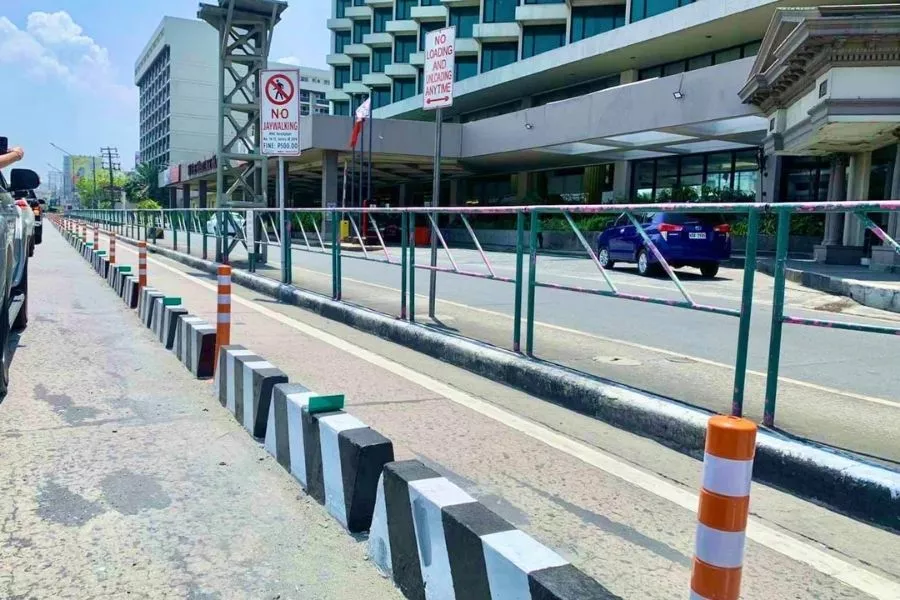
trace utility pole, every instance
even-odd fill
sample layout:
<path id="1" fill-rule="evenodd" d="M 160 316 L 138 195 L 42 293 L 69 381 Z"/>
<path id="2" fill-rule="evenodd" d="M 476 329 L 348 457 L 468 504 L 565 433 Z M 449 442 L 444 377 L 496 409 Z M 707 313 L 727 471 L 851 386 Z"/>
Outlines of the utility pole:
<path id="1" fill-rule="evenodd" d="M 108 170 L 109 176 L 109 186 L 108 190 L 110 205 L 114 209 L 115 201 L 114 171 L 121 169 L 120 157 L 117 148 L 113 147 L 101 148 L 101 152 L 103 164 L 103 168 Z"/>

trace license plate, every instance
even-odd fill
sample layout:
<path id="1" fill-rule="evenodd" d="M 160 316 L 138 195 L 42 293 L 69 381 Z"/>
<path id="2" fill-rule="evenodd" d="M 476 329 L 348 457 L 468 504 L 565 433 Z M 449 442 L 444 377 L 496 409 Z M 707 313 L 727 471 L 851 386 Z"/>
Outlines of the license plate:
<path id="1" fill-rule="evenodd" d="M 692 239 L 705 240 L 707 236 L 705 232 L 690 232 L 689 235 L 689 239 Z"/>

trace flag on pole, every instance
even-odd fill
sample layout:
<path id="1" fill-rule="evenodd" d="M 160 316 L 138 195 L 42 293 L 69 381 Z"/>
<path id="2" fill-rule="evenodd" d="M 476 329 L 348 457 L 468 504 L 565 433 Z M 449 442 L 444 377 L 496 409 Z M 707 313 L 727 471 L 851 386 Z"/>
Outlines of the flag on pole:
<path id="1" fill-rule="evenodd" d="M 356 117 L 349 144 L 352 149 L 355 149 L 358 140 L 365 121 L 370 117 L 371 107 L 371 96 L 356 109 L 355 115 Z"/>

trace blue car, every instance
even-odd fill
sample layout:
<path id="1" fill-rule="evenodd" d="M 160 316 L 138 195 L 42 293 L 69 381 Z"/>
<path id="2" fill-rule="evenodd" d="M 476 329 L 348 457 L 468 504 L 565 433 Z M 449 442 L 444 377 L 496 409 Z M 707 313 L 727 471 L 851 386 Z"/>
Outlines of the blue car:
<path id="1" fill-rule="evenodd" d="M 647 236 L 673 268 L 690 267 L 699 268 L 703 277 L 712 278 L 718 273 L 720 262 L 730 257 L 732 241 L 730 227 L 721 215 L 712 213 L 677 213 L 661 212 L 636 216 Z M 596 246 L 599 262 L 605 268 L 612 268 L 617 262 L 636 263 L 640 275 L 653 275 L 661 269 L 660 264 L 632 222 L 623 214 L 608 228 L 597 236 Z"/>

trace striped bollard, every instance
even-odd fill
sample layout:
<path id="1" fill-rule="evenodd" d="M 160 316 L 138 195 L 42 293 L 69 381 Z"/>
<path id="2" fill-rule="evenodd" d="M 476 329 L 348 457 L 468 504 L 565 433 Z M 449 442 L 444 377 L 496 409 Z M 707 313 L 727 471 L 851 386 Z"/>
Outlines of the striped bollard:
<path id="1" fill-rule="evenodd" d="M 112 265 L 116 264 L 116 234 L 112 230 L 109 234 L 109 264 Z"/>
<path id="2" fill-rule="evenodd" d="M 698 521 L 691 584 L 691 600 L 735 600 L 739 599 L 749 506 L 750 492 L 757 431 L 756 424 L 746 419 L 728 416 L 713 416 L 708 423 L 703 470 L 703 478 L 698 511 Z"/>
<path id="3" fill-rule="evenodd" d="M 217 361 L 219 350 L 222 346 L 230 345 L 231 310 L 231 267 L 227 265 L 218 266 L 217 281 L 218 285 L 217 306 L 217 320 L 215 360 Z"/>
<path id="4" fill-rule="evenodd" d="M 86 223 L 82 223 L 81 228 L 82 235 L 82 239 L 84 243 L 87 243 L 87 228 Z"/>
<path id="5" fill-rule="evenodd" d="M 138 241 L 138 282 L 139 290 L 144 289 L 147 285 L 147 245 L 146 241 Z"/>
<path id="6" fill-rule="evenodd" d="M 99 249 L 99 226 L 95 223 L 93 226 L 93 245 L 94 249 Z"/>

